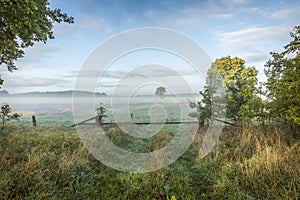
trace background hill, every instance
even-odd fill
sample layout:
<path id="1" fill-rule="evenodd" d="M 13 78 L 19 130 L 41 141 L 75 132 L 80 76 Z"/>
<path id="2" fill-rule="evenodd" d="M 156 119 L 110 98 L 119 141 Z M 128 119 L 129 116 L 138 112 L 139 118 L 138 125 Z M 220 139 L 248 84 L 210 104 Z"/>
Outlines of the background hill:
<path id="1" fill-rule="evenodd" d="M 23 93 L 15 94 L 9 94 L 6 90 L 2 90 L 1 92 L 0 90 L 0 97 L 9 97 L 7 96 L 16 97 L 72 97 L 74 93 L 77 96 L 81 96 L 85 97 L 88 96 L 93 96 L 100 97 L 107 96 L 106 93 L 102 93 L 98 92 L 95 93 L 86 91 L 78 91 L 74 90 L 60 91 L 54 91 L 48 92 L 50 91 L 42 92 L 38 91 L 32 92 Z"/>

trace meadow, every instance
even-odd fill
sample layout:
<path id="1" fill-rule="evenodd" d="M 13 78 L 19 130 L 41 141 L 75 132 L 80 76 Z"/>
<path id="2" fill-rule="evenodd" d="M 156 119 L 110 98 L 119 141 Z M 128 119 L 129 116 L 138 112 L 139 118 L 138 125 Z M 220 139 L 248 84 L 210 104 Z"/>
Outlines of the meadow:
<path id="1" fill-rule="evenodd" d="M 300 199 L 300 140 L 294 136 L 284 127 L 236 127 L 228 126 L 224 127 L 219 141 L 214 149 L 204 158 L 200 157 L 200 146 L 208 128 L 203 128 L 198 131 L 191 146 L 179 159 L 172 164 L 157 171 L 143 174 L 117 171 L 102 164 L 90 154 L 82 143 L 74 127 L 69 127 L 72 123 L 72 112 L 53 113 L 37 113 L 38 126 L 32 127 L 29 116 L 22 117 L 20 122 L 8 123 L 0 136 L 0 199 L 173 199 Z M 148 152 L 161 148 L 170 142 L 173 136 L 172 125 L 166 127 L 154 136 L 148 139 L 135 138 L 126 134 L 121 130 L 115 127 L 105 127 L 106 134 L 115 145 L 133 152 Z M 145 108 L 141 105 L 142 113 L 144 112 Z"/>

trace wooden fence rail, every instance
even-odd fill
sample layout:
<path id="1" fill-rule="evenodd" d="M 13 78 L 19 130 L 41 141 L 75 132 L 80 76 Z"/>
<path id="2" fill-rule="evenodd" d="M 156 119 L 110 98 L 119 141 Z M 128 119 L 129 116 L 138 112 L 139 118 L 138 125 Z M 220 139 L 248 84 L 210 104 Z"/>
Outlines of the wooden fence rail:
<path id="1" fill-rule="evenodd" d="M 102 125 L 116 125 L 119 123 L 113 122 L 102 122 L 102 117 L 100 116 L 96 116 L 85 120 L 78 123 L 73 124 L 71 127 L 74 127 L 78 125 L 97 125 L 95 124 Z M 151 124 L 155 125 L 166 124 L 197 124 L 200 122 L 196 121 L 189 121 L 181 122 L 171 121 L 168 121 L 164 122 L 133 122 L 134 124 L 139 125 L 147 125 Z M 230 125 L 235 126 L 235 124 L 222 120 L 218 119 L 214 119 L 217 121 L 226 124 Z M 88 121 L 92 121 L 90 120 L 95 120 L 95 122 L 93 123 L 87 123 Z M 121 121 L 120 123 L 122 123 Z"/>

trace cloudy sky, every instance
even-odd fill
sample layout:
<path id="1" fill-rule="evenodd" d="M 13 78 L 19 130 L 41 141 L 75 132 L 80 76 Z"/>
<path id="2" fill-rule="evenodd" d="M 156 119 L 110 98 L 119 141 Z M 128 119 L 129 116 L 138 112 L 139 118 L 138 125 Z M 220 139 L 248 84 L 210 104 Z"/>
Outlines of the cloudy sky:
<path id="1" fill-rule="evenodd" d="M 147 27 L 160 27 L 174 30 L 184 34 L 200 45 L 208 55 L 212 61 L 226 55 L 236 56 L 246 59 L 246 66 L 255 66 L 259 71 L 259 80 L 264 81 L 263 66 L 268 59 L 270 51 L 281 51 L 283 46 L 290 41 L 289 33 L 295 25 L 299 24 L 300 14 L 300 0 L 277 1 L 243 0 L 194 0 L 185 1 L 165 0 L 158 1 L 150 0 L 139 1 L 135 0 L 122 1 L 118 0 L 64 0 L 50 0 L 50 7 L 59 8 L 75 18 L 75 24 L 55 24 L 55 30 L 56 39 L 44 44 L 37 44 L 32 48 L 27 49 L 25 56 L 16 63 L 20 69 L 12 73 L 6 72 L 2 66 L 0 70 L 2 78 L 6 81 L 2 88 L 12 93 L 16 93 L 32 91 L 46 91 L 69 90 L 74 88 L 76 78 L 83 64 L 93 50 L 104 41 L 121 32 L 132 29 Z M 137 77 L 155 80 L 156 76 L 171 81 L 175 71 L 187 80 L 193 89 L 201 91 L 201 84 L 187 63 L 174 55 L 163 52 L 145 50 L 130 54 L 119 59 L 101 75 L 103 79 L 99 83 L 99 90 L 111 94 L 117 83 L 125 89 L 127 82 L 123 80 L 124 85 L 120 84 L 121 79 Z M 141 66 L 153 64 L 174 67 L 174 72 L 163 67 L 159 70 L 156 65 L 151 67 L 143 73 Z M 102 69 L 88 72 L 92 76 L 99 75 Z M 140 68 L 132 72 L 131 76 L 126 73 L 136 67 Z M 146 90 L 150 91 L 151 87 L 145 86 Z"/>

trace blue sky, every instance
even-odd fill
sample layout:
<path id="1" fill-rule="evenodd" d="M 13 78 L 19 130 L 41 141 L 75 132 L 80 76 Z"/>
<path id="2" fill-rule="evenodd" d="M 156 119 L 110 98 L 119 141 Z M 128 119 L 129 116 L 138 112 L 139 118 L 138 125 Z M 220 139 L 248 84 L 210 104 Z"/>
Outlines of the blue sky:
<path id="1" fill-rule="evenodd" d="M 147 0 L 143 1 L 131 0 L 126 1 L 116 0 L 107 1 L 87 0 L 50 0 L 50 6 L 54 8 L 58 7 L 75 18 L 75 24 L 56 24 L 54 28 L 56 39 L 50 40 L 45 44 L 37 44 L 33 47 L 26 50 L 25 57 L 16 62 L 20 69 L 12 73 L 7 72 L 1 67 L 0 72 L 5 81 L 2 88 L 12 93 L 16 93 L 32 91 L 52 91 L 73 89 L 76 77 L 83 63 L 90 53 L 102 42 L 116 34 L 131 29 L 147 27 L 158 27 L 171 29 L 182 33 L 191 38 L 203 48 L 212 60 L 228 55 L 241 57 L 246 60 L 246 66 L 255 66 L 259 71 L 259 80 L 264 82 L 263 67 L 268 58 L 271 51 L 281 51 L 283 46 L 290 41 L 289 33 L 295 25 L 299 24 L 300 14 L 300 1 L 272 1 L 238 0 L 176 1 L 167 0 L 155 1 Z M 172 65 L 183 73 L 184 77 L 191 82 L 192 87 L 196 90 L 201 90 L 201 83 L 197 83 L 197 78 L 189 71 L 185 69 L 184 62 L 163 53 L 152 52 L 145 52 L 135 54 L 117 62 L 107 73 L 109 74 L 103 82 L 100 90 L 109 93 L 120 78 L 120 74 L 137 64 L 142 65 L 143 60 L 152 58 L 171 61 L 165 64 Z M 148 75 L 154 77 L 158 75 L 154 73 Z M 143 58 L 137 62 L 136 58 Z M 167 73 L 161 75 L 168 77 Z"/>

